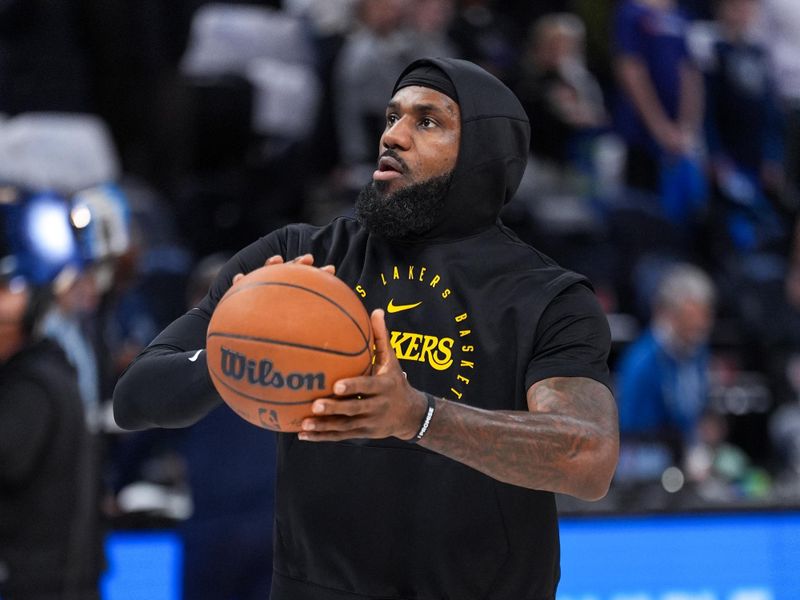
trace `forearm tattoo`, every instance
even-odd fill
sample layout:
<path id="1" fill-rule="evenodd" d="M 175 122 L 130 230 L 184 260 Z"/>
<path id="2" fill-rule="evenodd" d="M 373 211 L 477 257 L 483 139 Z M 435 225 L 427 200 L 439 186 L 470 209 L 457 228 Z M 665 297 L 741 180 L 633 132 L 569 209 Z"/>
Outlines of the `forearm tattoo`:
<path id="1" fill-rule="evenodd" d="M 422 444 L 430 449 L 466 464 L 498 480 L 534 489 L 593 496 L 592 488 L 606 486 L 616 463 L 618 444 L 617 416 L 615 402 L 609 390 L 600 383 L 584 378 L 551 378 L 533 385 L 528 394 L 529 412 L 511 411 L 488 411 L 445 400 L 439 402 L 436 415 Z"/>

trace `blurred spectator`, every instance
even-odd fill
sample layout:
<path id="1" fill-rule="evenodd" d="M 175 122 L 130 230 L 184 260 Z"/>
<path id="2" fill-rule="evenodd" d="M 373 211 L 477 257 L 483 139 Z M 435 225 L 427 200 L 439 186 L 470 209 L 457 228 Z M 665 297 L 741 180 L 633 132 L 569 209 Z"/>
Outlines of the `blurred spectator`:
<path id="1" fill-rule="evenodd" d="M 749 362 L 769 373 L 774 382 L 773 390 L 779 401 L 787 396 L 785 370 L 788 355 L 795 351 L 800 337 L 792 334 L 792 324 L 800 325 L 800 321 L 781 293 L 786 278 L 791 239 L 791 219 L 781 201 L 784 186 L 783 159 L 783 135 L 781 111 L 766 49 L 753 38 L 753 28 L 758 18 L 759 3 L 755 0 L 720 0 L 718 7 L 719 40 L 713 45 L 708 76 L 707 131 L 713 169 L 715 191 L 709 223 L 713 263 L 726 303 L 720 308 L 734 313 L 746 340 Z"/>
<path id="2" fill-rule="evenodd" d="M 5 600 L 99 599 L 98 582 L 103 563 L 100 515 L 98 454 L 85 422 L 85 413 L 75 373 L 59 346 L 41 336 L 39 331 L 51 281 L 70 258 L 69 229 L 66 202 L 59 204 L 51 197 L 38 197 L 24 205 L 21 191 L 7 187 L 0 189 L 3 201 L 0 207 L 0 465 L 0 593 Z"/>
<path id="3" fill-rule="evenodd" d="M 100 383 L 101 379 L 98 355 L 89 328 L 93 328 L 100 300 L 100 294 L 94 269 L 90 268 L 81 272 L 74 270 L 67 281 L 54 294 L 54 300 L 51 308 L 42 319 L 42 333 L 59 345 L 77 373 L 80 393 L 84 403 L 84 411 L 92 427 L 99 416 L 101 401 Z"/>
<path id="4" fill-rule="evenodd" d="M 316 71 L 321 83 L 320 101 L 315 130 L 310 135 L 310 140 L 336 140 L 336 118 L 334 86 L 334 71 L 337 56 L 347 36 L 353 28 L 356 20 L 355 15 L 359 0 L 283 0 L 283 7 L 289 14 L 302 19 L 309 25 L 314 47 Z M 310 199 L 306 207 L 304 218 L 312 222 L 327 222 L 328 218 L 318 216 L 319 209 L 325 207 L 326 202 L 331 195 L 331 191 L 325 180 L 340 163 L 338 142 L 333 144 L 309 143 L 306 165 L 314 165 L 315 178 L 307 181 Z"/>
<path id="5" fill-rule="evenodd" d="M 333 89 L 336 114 L 337 138 L 341 163 L 345 170 L 345 186 L 354 193 L 367 181 L 374 168 L 375 146 L 374 141 L 385 128 L 385 99 L 394 85 L 394 75 L 413 59 L 425 56 L 446 56 L 452 51 L 441 31 L 448 25 L 448 10 L 446 4 L 432 0 L 409 3 L 401 0 L 360 0 L 357 6 L 358 26 L 346 39 L 337 57 L 333 78 Z M 418 20 L 416 31 L 409 26 L 409 15 L 412 7 L 429 11 L 437 19 L 424 27 Z"/>
<path id="6" fill-rule="evenodd" d="M 124 178 L 119 185 L 127 201 L 130 213 L 130 243 L 128 249 L 119 256 L 112 287 L 104 298 L 103 308 L 103 335 L 112 357 L 114 368 L 114 380 L 130 362 L 155 336 L 165 326 L 185 311 L 185 288 L 193 257 L 179 239 L 174 211 L 150 186 L 139 180 Z"/>
<path id="7" fill-rule="evenodd" d="M 408 20 L 415 46 L 421 55 L 428 56 L 457 56 L 456 48 L 449 36 L 449 29 L 455 14 L 455 0 L 412 0 L 408 8 Z"/>
<path id="8" fill-rule="evenodd" d="M 602 92 L 597 82 L 585 66 L 585 28 L 579 18 L 569 13 L 554 13 L 540 18 L 530 28 L 515 90 L 531 122 L 531 152 L 527 169 L 515 201 L 506 207 L 502 218 L 520 235 L 551 256 L 557 256 L 560 263 L 590 276 L 607 309 L 614 304 L 610 281 L 610 257 L 602 211 L 596 201 L 601 193 L 599 182 L 601 176 L 596 167 L 596 158 L 604 151 L 602 134 L 607 123 Z"/>
<path id="9" fill-rule="evenodd" d="M 542 17 L 532 26 L 528 37 L 527 50 L 522 59 L 522 75 L 516 87 L 516 92 L 531 121 L 531 151 L 535 157 L 562 167 L 578 162 L 582 134 L 591 134 L 607 123 L 601 88 L 585 66 L 585 28 L 579 18 L 566 12 Z"/>
<path id="10" fill-rule="evenodd" d="M 674 457 L 680 458 L 685 448 L 696 440 L 699 419 L 707 408 L 708 398 L 709 339 L 714 321 L 715 303 L 715 289 L 710 277 L 698 268 L 688 264 L 679 264 L 668 268 L 659 283 L 652 300 L 652 315 L 649 328 L 626 349 L 619 362 L 617 388 L 620 413 L 620 428 L 623 439 L 647 439 L 661 442 L 670 449 Z"/>
<path id="11" fill-rule="evenodd" d="M 128 246 L 114 262 L 113 279 L 107 292 L 103 295 L 98 317 L 98 346 L 105 351 L 103 358 L 112 386 L 125 367 L 154 338 L 158 331 L 185 311 L 185 290 L 192 259 L 190 253 L 177 237 L 175 218 L 170 206 L 148 184 L 125 176 L 119 183 L 119 190 L 125 199 L 129 215 Z M 129 519 L 135 522 L 144 517 L 175 519 L 187 514 L 185 488 L 175 483 L 184 481 L 175 448 L 175 435 L 170 431 L 135 434 L 119 432 L 116 427 L 106 422 L 110 435 L 106 436 L 106 477 L 109 494 L 108 511 L 124 522 Z"/>
<path id="12" fill-rule="evenodd" d="M 492 0 L 458 0 L 458 9 L 449 32 L 451 38 L 457 47 L 458 57 L 475 62 L 505 82 L 510 83 L 518 64 L 520 52 L 519 48 L 524 34 L 524 25 L 520 27 L 505 16 L 504 12 Z"/>
<path id="13" fill-rule="evenodd" d="M 774 74 L 785 113 L 786 123 L 786 149 L 785 166 L 787 182 L 787 202 L 790 209 L 797 210 L 800 196 L 800 3 L 790 0 L 763 0 L 763 17 L 760 29 L 761 38 L 769 50 L 773 61 Z M 786 283 L 788 301 L 796 310 L 800 310 L 800 219 L 795 224 L 795 230 L 793 236 L 793 246 Z"/>
<path id="14" fill-rule="evenodd" d="M 663 214 L 675 223 L 686 226 L 694 221 L 705 200 L 705 188 L 698 154 L 703 114 L 703 83 L 700 73 L 689 57 L 686 42 L 687 22 L 673 0 L 625 0 L 617 7 L 615 36 L 616 52 L 616 70 L 620 86 L 616 116 L 618 129 L 628 145 L 627 168 L 627 182 L 633 188 L 659 195 Z"/>
<path id="15" fill-rule="evenodd" d="M 760 192 L 761 188 L 774 197 L 780 193 L 783 183 L 783 125 L 780 106 L 767 50 L 753 39 L 753 30 L 758 16 L 759 0 L 719 0 L 717 21 L 721 38 L 714 44 L 707 76 L 707 139 L 717 186 L 730 202 L 747 203 L 751 219 L 763 218 L 765 222 L 774 211 Z M 754 231 L 741 243 L 751 246 L 758 242 Z"/>
<path id="16" fill-rule="evenodd" d="M 272 574 L 273 519 L 276 437 L 274 433 L 253 427 L 224 405 L 214 410 L 198 423 L 182 432 L 182 449 L 193 506 L 191 517 L 179 526 L 184 545 L 183 562 L 183 597 L 187 600 L 262 600 L 269 596 Z M 205 295 L 219 270 L 228 258 L 222 255 L 211 255 L 200 261 L 193 271 L 189 282 L 187 298 L 189 307 L 196 306 Z"/>
<path id="17" fill-rule="evenodd" d="M 305 147 L 316 124 L 320 87 L 316 73 L 314 49 L 309 30 L 301 19 L 278 10 L 249 3 L 237 4 L 215 2 L 202 5 L 193 17 L 188 46 L 180 62 L 180 70 L 187 98 L 184 119 L 187 136 L 184 151 L 188 168 L 176 192 L 178 222 L 192 249 L 199 255 L 237 246 L 240 239 L 255 236 L 299 218 L 304 209 L 304 178 L 297 175 L 305 169 Z"/>
<path id="18" fill-rule="evenodd" d="M 794 194 L 793 202 L 797 202 L 797 195 L 800 188 L 800 4 L 794 0 L 763 0 L 763 17 L 761 25 L 761 38 L 769 50 L 773 61 L 774 76 L 786 113 L 788 127 L 786 165 L 788 179 Z"/>
<path id="19" fill-rule="evenodd" d="M 354 7 L 358 0 L 283 0 L 282 5 L 284 9 L 288 14 L 306 19 L 310 22 L 317 35 L 323 37 L 343 35 L 350 30 L 353 20 Z"/>
<path id="20" fill-rule="evenodd" d="M 108 289 L 113 278 L 114 259 L 126 251 L 129 240 L 125 198 L 113 184 L 120 174 L 116 151 L 105 123 L 93 115 L 82 113 L 58 113 L 42 112 L 15 116 L 0 126 L 0 180 L 38 193 L 54 189 L 70 209 L 71 231 L 67 235 L 75 238 L 75 259 L 65 270 L 50 309 L 42 318 L 42 332 L 60 345 L 77 371 L 80 391 L 84 401 L 87 418 L 95 424 L 103 398 L 103 384 L 112 374 L 107 352 L 101 350 L 97 314 L 101 297 Z"/>
<path id="21" fill-rule="evenodd" d="M 103 432 L 103 404 L 119 373 L 115 361 L 125 360 L 126 343 L 147 344 L 161 323 L 169 322 L 184 309 L 183 298 L 178 301 L 177 312 L 170 312 L 170 279 L 163 277 L 158 283 L 143 276 L 137 283 L 149 292 L 146 309 L 134 310 L 131 305 L 135 303 L 118 284 L 117 269 L 130 250 L 130 208 L 124 191 L 116 184 L 121 175 L 115 149 L 105 124 L 98 118 L 88 114 L 27 113 L 12 118 L 0 126 L 0 179 L 34 190 L 57 190 L 61 211 L 70 206 L 69 219 L 63 230 L 53 227 L 51 210 L 41 214 L 50 244 L 73 242 L 69 265 L 65 267 L 53 294 L 54 300 L 40 319 L 40 331 L 56 342 L 76 372 L 86 418 L 93 432 Z M 186 264 L 189 259 L 177 252 L 146 255 L 154 271 L 173 273 L 182 258 Z M 149 240 L 158 239 L 160 233 L 171 225 L 161 214 L 143 225 Z M 117 439 L 97 436 L 95 453 L 104 459 L 109 448 L 117 454 Z M 108 488 L 119 478 L 120 461 L 105 461 L 103 474 Z M 149 318 L 154 321 L 149 338 L 145 322 Z"/>

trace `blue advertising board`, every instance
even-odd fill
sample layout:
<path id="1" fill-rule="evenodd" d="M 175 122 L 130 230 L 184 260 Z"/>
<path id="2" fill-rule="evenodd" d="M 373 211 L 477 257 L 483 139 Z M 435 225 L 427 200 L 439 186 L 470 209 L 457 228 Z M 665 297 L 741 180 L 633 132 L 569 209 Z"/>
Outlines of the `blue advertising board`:
<path id="1" fill-rule="evenodd" d="M 754 513 L 750 514 L 681 515 L 604 518 L 600 519 L 562 519 L 562 580 L 559 590 L 559 600 L 797 600 L 800 596 L 800 513 Z"/>
<path id="2" fill-rule="evenodd" d="M 561 518 L 562 576 L 557 600 L 797 600 L 800 596 L 800 512 L 775 512 L 695 515 L 568 517 Z M 177 536 L 172 532 L 118 533 L 109 536 L 107 548 L 109 567 L 103 582 L 103 600 L 180 600 L 180 577 L 181 547 Z"/>

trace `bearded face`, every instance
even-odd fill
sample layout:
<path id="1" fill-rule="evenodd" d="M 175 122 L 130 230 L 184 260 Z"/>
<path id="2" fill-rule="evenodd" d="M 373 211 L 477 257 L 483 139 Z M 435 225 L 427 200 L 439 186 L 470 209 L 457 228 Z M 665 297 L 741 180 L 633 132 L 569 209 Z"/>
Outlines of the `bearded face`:
<path id="1" fill-rule="evenodd" d="M 441 222 L 445 208 L 445 198 L 449 190 L 459 151 L 461 126 L 459 106 L 451 97 L 434 89 L 418 85 L 410 85 L 397 90 L 387 106 L 385 128 L 379 143 L 379 155 L 372 181 L 362 189 L 355 206 L 357 220 L 371 232 L 389 240 L 402 240 L 422 236 Z"/>
<path id="2" fill-rule="evenodd" d="M 445 203 L 445 196 L 449 188 L 452 177 L 452 172 L 401 188 L 390 193 L 385 181 L 373 181 L 363 187 L 356 201 L 355 211 L 358 222 L 372 233 L 389 240 L 397 241 L 421 235 L 433 228 L 440 221 Z"/>

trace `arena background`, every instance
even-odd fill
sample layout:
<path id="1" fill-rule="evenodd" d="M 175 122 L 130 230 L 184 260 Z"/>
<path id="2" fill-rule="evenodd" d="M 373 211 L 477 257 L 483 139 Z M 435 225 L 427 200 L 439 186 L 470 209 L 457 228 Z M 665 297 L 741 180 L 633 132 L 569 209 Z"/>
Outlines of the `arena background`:
<path id="1" fill-rule="evenodd" d="M 528 176 L 503 218 L 522 237 L 568 267 L 589 275 L 607 312 L 613 335 L 611 369 L 618 375 L 626 351 L 650 325 L 652 295 L 668 264 L 691 263 L 708 273 L 717 288 L 716 320 L 711 334 L 702 427 L 676 433 L 672 428 L 624 436 L 619 471 L 607 499 L 591 505 L 560 497 L 563 555 L 560 600 L 790 600 L 800 595 L 800 292 L 800 261 L 795 234 L 800 134 L 800 4 L 793 0 L 764 0 L 747 37 L 766 53 L 777 124 L 769 132 L 780 147 L 760 179 L 722 178 L 713 151 L 726 130 L 708 135 L 709 112 L 697 132 L 696 171 L 669 171 L 671 185 L 649 194 L 626 179 L 627 119 L 617 68 L 621 53 L 616 12 L 629 2 L 606 0 L 300 0 L 210 3 L 199 0 L 5 0 L 0 11 L 0 185 L 58 194 L 74 210 L 90 188 L 100 228 L 85 236 L 87 273 L 113 275 L 85 322 L 96 352 L 97 402 L 89 408 L 90 421 L 101 439 L 108 566 L 102 581 L 104 600 L 181 598 L 182 532 L 205 490 L 190 483 L 191 443 L 209 442 L 210 431 L 126 433 L 116 428 L 110 415 L 111 389 L 123 366 L 163 327 L 195 300 L 220 260 L 270 229 L 297 220 L 319 223 L 350 212 L 354 195 L 371 170 L 385 102 L 394 76 L 416 53 L 447 54 L 476 60 L 516 90 L 530 112 L 534 137 Z M 711 0 L 675 2 L 689 58 L 703 76 L 707 106 L 714 100 L 715 49 L 723 26 Z M 579 101 L 580 119 L 554 110 L 540 73 L 564 51 L 569 74 L 556 68 Z M 742 213 L 729 200 L 743 195 L 767 203 Z M 226 472 L 209 470 L 205 487 L 219 486 Z"/>

